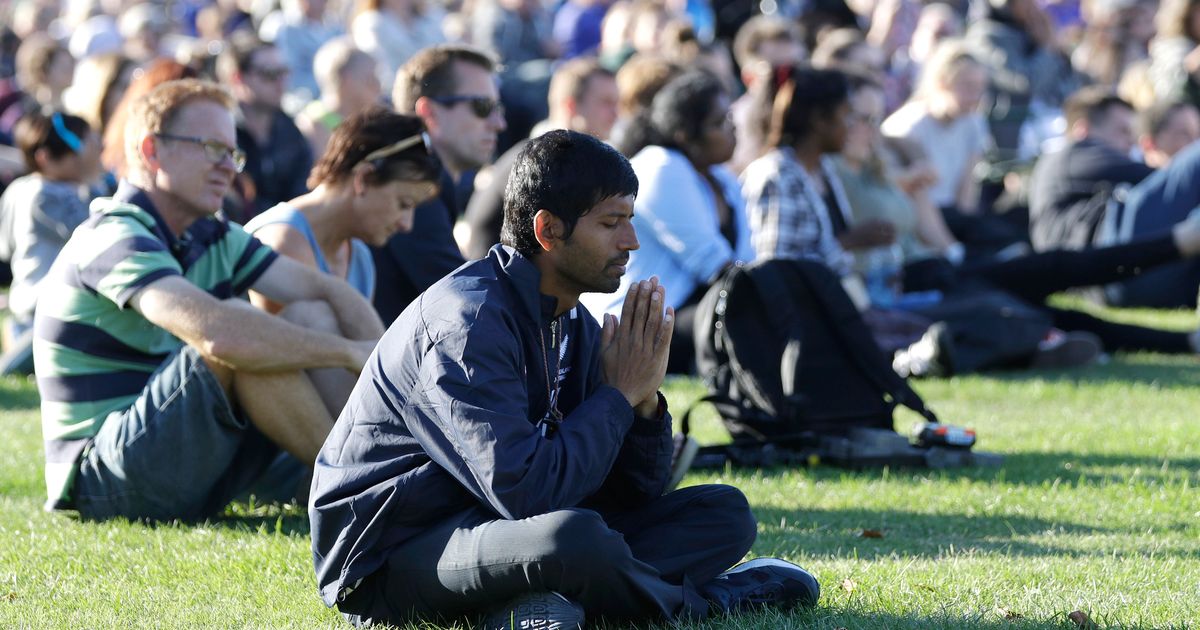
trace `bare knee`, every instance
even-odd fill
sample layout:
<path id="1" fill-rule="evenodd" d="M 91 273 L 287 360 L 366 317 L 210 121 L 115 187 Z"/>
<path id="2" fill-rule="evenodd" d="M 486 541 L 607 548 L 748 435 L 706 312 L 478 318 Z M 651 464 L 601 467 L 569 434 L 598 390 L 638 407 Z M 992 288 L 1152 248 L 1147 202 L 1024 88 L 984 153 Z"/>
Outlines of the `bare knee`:
<path id="1" fill-rule="evenodd" d="M 214 377 L 225 392 L 227 396 L 232 395 L 235 372 L 231 366 L 220 362 L 212 357 L 200 354 L 200 358 L 205 364 L 208 370 Z"/>
<path id="2" fill-rule="evenodd" d="M 339 334 L 340 330 L 337 318 L 332 308 L 327 302 L 319 300 L 310 300 L 292 302 L 283 308 L 278 315 L 291 323 L 307 328 L 324 332 Z"/>

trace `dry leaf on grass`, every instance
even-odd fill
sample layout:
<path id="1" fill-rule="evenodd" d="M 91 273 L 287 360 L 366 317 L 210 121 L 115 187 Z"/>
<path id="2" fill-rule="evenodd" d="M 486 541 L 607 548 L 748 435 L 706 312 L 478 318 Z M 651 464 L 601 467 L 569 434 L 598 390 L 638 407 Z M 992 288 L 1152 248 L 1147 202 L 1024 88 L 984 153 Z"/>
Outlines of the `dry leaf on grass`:
<path id="1" fill-rule="evenodd" d="M 849 594 L 854 592 L 857 588 L 857 584 L 851 579 L 847 578 L 842 580 L 840 584 L 840 588 L 845 592 Z"/>
<path id="2" fill-rule="evenodd" d="M 860 533 L 860 537 L 864 538 L 868 538 L 879 539 L 884 537 L 883 531 L 872 529 L 863 529 Z"/>
<path id="3" fill-rule="evenodd" d="M 1067 615 L 1069 620 L 1076 624 L 1076 626 L 1082 630 L 1094 630 L 1098 627 L 1090 618 L 1087 614 L 1082 611 L 1076 610 Z"/>
<path id="4" fill-rule="evenodd" d="M 1022 619 L 1023 615 L 1007 609 L 1002 607 L 995 607 L 995 613 L 1001 617 L 1007 620 L 1015 620 Z"/>

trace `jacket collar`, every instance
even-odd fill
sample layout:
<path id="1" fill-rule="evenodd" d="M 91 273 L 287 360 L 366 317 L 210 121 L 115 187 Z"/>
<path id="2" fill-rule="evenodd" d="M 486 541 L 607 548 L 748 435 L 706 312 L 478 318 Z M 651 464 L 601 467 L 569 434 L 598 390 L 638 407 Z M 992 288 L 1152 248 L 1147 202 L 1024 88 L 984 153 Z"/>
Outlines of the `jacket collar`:
<path id="1" fill-rule="evenodd" d="M 489 252 L 489 257 L 495 260 L 501 270 L 510 280 L 516 289 L 519 300 L 528 314 L 538 320 L 539 324 L 552 320 L 557 309 L 557 299 L 540 293 L 541 272 L 533 262 L 509 246 L 496 244 Z"/>

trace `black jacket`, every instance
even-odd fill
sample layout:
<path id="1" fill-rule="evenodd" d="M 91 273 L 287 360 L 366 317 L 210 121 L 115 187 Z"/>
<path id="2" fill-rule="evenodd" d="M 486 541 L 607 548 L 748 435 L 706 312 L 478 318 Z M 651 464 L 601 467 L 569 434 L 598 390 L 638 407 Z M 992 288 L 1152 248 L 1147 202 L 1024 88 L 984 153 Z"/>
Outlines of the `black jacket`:
<path id="1" fill-rule="evenodd" d="M 245 173 L 254 183 L 253 203 L 242 211 L 241 222 L 245 222 L 280 203 L 289 201 L 308 192 L 307 179 L 315 160 L 310 145 L 289 116 L 282 111 L 276 111 L 272 120 L 272 124 L 267 142 L 260 145 L 246 128 L 240 125 L 237 129 L 237 143 L 247 154 Z"/>
<path id="2" fill-rule="evenodd" d="M 1093 139 L 1085 139 L 1072 143 L 1059 151 L 1044 155 L 1037 162 L 1030 181 L 1030 237 L 1035 250 L 1071 249 L 1076 250 L 1091 247 L 1114 188 L 1122 184 L 1136 184 L 1154 172 L 1149 166 L 1132 160 L 1106 144 Z"/>
<path id="3" fill-rule="evenodd" d="M 466 264 L 421 295 L 391 326 L 371 357 L 316 462 L 310 504 L 314 560 L 321 596 L 328 606 L 385 563 L 390 550 L 432 524 L 466 510 L 482 506 L 501 519 L 519 519 L 573 506 L 618 509 L 642 504 L 661 495 L 668 479 L 671 452 L 670 417 L 664 412 L 658 420 L 637 419 L 621 392 L 601 382 L 598 325 L 581 305 L 554 319 L 555 300 L 539 293 L 540 274 L 535 265 L 512 250 L 497 245 L 484 259 Z M 564 416 L 557 431 L 545 438 L 538 425 L 550 409 L 546 374 L 557 366 L 560 380 L 558 408 Z M 559 340 L 552 337 L 552 320 Z"/>

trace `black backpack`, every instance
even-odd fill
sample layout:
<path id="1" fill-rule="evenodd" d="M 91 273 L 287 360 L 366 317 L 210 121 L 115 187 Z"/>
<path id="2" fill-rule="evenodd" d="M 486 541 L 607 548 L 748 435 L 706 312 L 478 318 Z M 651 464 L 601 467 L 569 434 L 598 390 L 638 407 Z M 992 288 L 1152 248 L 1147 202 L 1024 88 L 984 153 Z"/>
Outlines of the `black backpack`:
<path id="1" fill-rule="evenodd" d="M 835 275 L 819 262 L 796 260 L 768 260 L 745 266 L 731 266 L 699 303 L 695 326 L 696 361 L 709 394 L 700 401 L 713 403 L 733 439 L 734 449 L 766 445 L 802 450 L 815 448 L 827 437 L 846 437 L 860 428 L 893 432 L 893 411 L 897 405 L 905 405 L 933 423 L 938 420 L 906 382 L 891 369 L 891 359 L 885 356 Z M 685 435 L 689 430 L 690 408 L 682 420 Z"/>

